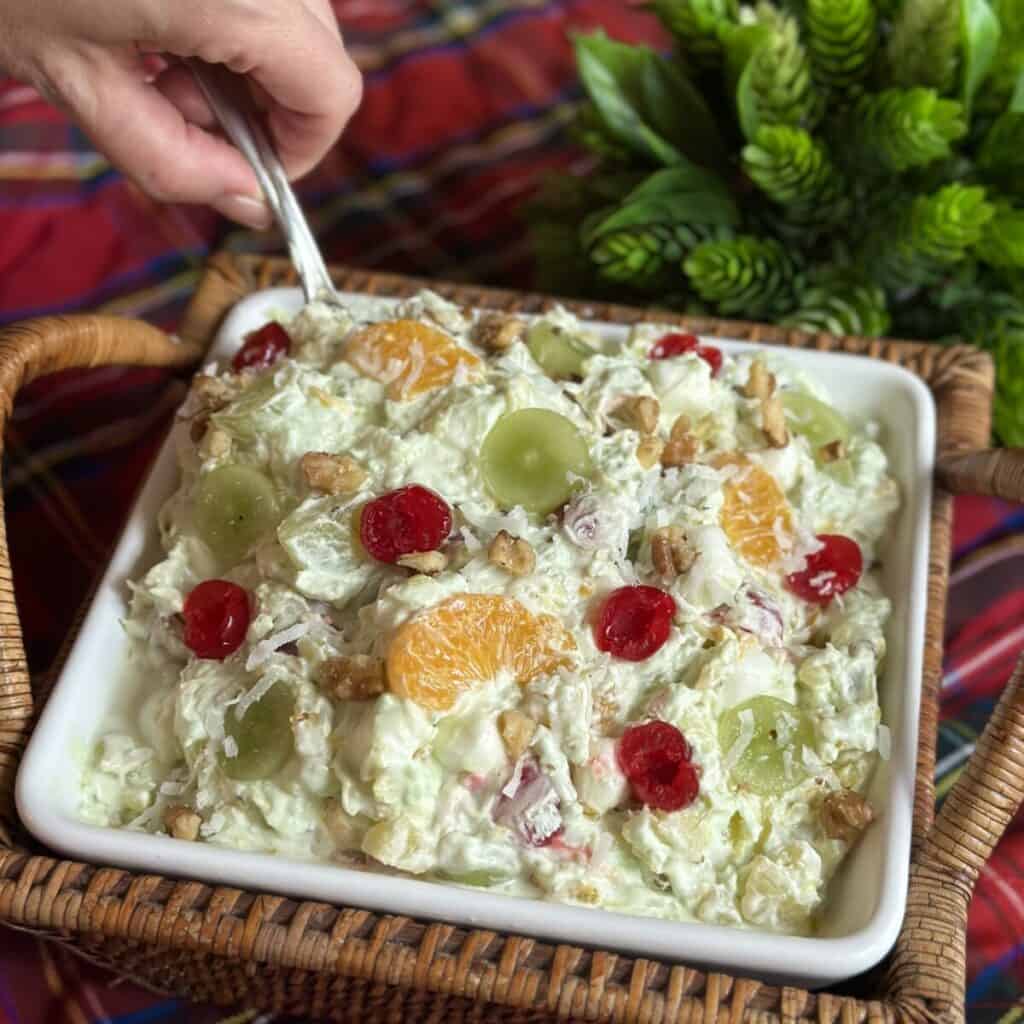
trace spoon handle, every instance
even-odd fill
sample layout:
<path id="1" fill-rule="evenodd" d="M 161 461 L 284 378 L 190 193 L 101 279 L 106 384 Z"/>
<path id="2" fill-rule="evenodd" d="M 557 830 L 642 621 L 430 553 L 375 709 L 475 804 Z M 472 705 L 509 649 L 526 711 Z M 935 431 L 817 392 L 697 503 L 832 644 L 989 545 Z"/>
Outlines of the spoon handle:
<path id="1" fill-rule="evenodd" d="M 287 243 L 293 263 L 298 273 L 307 302 L 316 300 L 336 302 L 336 292 L 317 244 L 281 163 L 255 111 L 255 107 L 240 78 L 224 67 L 205 63 L 196 59 L 187 59 L 187 64 L 226 134 L 251 165 Z"/>

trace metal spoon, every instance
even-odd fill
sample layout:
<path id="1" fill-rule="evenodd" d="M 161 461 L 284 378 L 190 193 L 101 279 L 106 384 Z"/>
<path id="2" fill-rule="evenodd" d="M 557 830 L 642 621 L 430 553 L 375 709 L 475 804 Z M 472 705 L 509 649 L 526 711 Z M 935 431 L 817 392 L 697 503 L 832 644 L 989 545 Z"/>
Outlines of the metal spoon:
<path id="1" fill-rule="evenodd" d="M 316 241 L 274 148 L 262 125 L 254 104 L 241 78 L 222 66 L 210 64 L 196 59 L 187 59 L 187 64 L 226 134 L 252 166 L 271 210 L 285 238 L 307 302 L 318 301 L 339 304 L 339 299 Z"/>

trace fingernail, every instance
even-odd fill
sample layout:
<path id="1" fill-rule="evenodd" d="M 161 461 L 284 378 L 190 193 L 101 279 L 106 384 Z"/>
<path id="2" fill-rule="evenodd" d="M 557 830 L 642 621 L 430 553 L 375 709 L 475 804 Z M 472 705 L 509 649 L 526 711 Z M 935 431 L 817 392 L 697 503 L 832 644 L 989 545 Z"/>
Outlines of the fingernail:
<path id="1" fill-rule="evenodd" d="M 224 196 L 214 204 L 216 209 L 225 216 L 248 227 L 259 230 L 267 229 L 271 223 L 271 214 L 264 201 L 258 198 L 241 194 L 233 194 Z"/>

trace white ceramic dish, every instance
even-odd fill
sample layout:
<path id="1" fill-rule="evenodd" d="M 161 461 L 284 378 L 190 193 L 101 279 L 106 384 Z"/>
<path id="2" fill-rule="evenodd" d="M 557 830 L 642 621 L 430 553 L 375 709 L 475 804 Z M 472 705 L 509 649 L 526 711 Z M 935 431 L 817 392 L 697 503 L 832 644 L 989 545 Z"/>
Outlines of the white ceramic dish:
<path id="1" fill-rule="evenodd" d="M 67 855 L 102 865 L 115 865 L 460 924 L 618 950 L 810 987 L 825 986 L 878 964 L 894 943 L 904 915 L 908 877 L 926 599 L 935 414 L 930 392 L 919 379 L 896 365 L 854 356 L 794 350 L 789 357 L 828 383 L 838 407 L 852 417 L 877 419 L 905 499 L 894 530 L 883 549 L 885 586 L 894 603 L 886 668 L 880 686 L 883 715 L 892 735 L 891 758 L 876 771 L 868 793 L 881 818 L 851 853 L 832 884 L 822 933 L 809 939 L 693 923 L 680 923 L 496 895 L 472 890 L 176 840 L 160 836 L 85 825 L 76 814 L 84 756 L 119 698 L 119 654 L 126 642 L 118 621 L 125 612 L 126 583 L 157 560 L 156 514 L 177 483 L 173 450 L 165 444 L 140 496 L 70 656 L 30 741 L 18 778 L 17 799 L 20 818 L 38 839 Z M 210 355 L 230 355 L 247 332 L 264 323 L 270 310 L 290 313 L 302 305 L 298 290 L 276 290 L 247 297 L 227 317 Z M 610 337 L 621 336 L 625 327 L 594 324 L 593 328 Z M 752 346 L 715 339 L 727 351 Z"/>

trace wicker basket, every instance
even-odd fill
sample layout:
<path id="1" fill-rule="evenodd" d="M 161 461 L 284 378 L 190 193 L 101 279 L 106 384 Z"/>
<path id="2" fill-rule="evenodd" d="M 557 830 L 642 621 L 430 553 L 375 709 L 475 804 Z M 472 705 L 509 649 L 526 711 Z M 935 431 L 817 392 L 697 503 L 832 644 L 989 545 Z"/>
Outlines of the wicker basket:
<path id="1" fill-rule="evenodd" d="M 779 344 L 863 353 L 903 365 L 920 375 L 934 392 L 939 414 L 940 477 L 932 528 L 927 639 L 909 898 L 903 931 L 888 961 L 855 989 L 868 997 L 811 993 L 644 959 L 279 897 L 50 858 L 25 833 L 16 818 L 12 795 L 18 762 L 36 711 L 25 664 L 3 528 L 0 522 L 0 922 L 62 940 L 83 955 L 143 984 L 192 999 L 341 1021 L 537 1021 L 568 1018 L 642 1023 L 727 1021 L 955 1021 L 963 1019 L 966 911 L 978 873 L 1024 796 L 1024 670 L 1018 669 L 961 778 L 935 818 L 933 774 L 953 491 L 1024 498 L 1024 452 L 983 452 L 989 434 L 992 368 L 989 358 L 972 348 L 813 335 L 743 323 L 659 316 L 696 331 Z M 0 330 L 0 426 L 22 384 L 54 369 L 109 364 L 185 365 L 197 359 L 230 306 L 253 289 L 292 282 L 290 269 L 281 261 L 221 256 L 214 258 L 183 323 L 181 345 L 141 322 L 93 316 L 42 319 Z M 431 282 L 431 287 L 462 304 L 532 312 L 552 305 L 541 297 Z M 338 283 L 352 291 L 409 295 L 424 282 L 360 272 L 338 272 Z M 596 319 L 632 323 L 650 316 L 637 309 L 578 304 L 576 311 Z"/>

